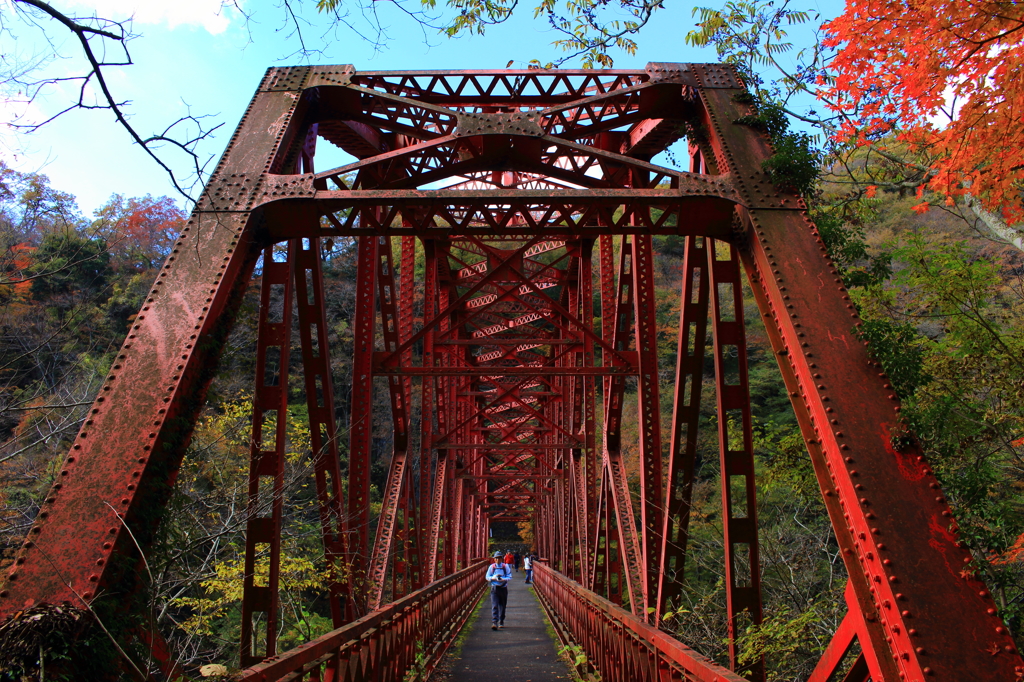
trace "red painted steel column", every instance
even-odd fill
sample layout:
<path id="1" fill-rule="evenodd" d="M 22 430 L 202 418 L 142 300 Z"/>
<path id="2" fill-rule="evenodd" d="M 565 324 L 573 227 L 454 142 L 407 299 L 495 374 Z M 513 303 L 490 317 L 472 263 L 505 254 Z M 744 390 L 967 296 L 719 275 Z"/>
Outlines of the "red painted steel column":
<path id="1" fill-rule="evenodd" d="M 607 589 L 609 578 L 608 574 L 610 531 L 606 522 L 606 512 L 604 503 L 607 493 L 604 486 L 604 471 L 602 468 L 601 473 L 600 485 L 597 492 L 596 509 L 597 525 L 593 545 L 594 556 L 592 562 L 591 590 L 598 594 L 607 598 L 608 594 Z"/>
<path id="2" fill-rule="evenodd" d="M 439 570 L 443 572 L 443 567 L 439 568 L 438 563 L 441 557 L 446 554 L 438 546 L 443 537 L 441 532 L 442 520 L 442 513 L 446 506 L 447 500 L 445 494 L 448 488 L 448 474 L 449 458 L 438 454 L 432 489 L 430 511 L 430 537 L 428 541 L 428 583 L 439 578 Z M 448 523 L 444 521 L 446 528 Z"/>
<path id="3" fill-rule="evenodd" d="M 289 242 L 289 257 L 293 259 L 295 297 L 310 434 L 310 445 L 313 457 L 315 486 L 317 493 L 332 623 L 336 628 L 353 619 L 352 602 L 349 592 L 350 584 L 344 577 L 344 563 L 347 557 L 344 503 L 338 449 L 336 419 L 321 258 L 321 240 L 317 238 L 295 239 Z M 307 128 L 306 135 L 299 157 L 299 173 L 313 173 L 319 125 L 315 123 Z"/>
<path id="4" fill-rule="evenodd" d="M 643 573 L 645 581 L 644 617 L 651 623 L 657 624 L 656 600 L 660 580 L 663 521 L 663 490 L 659 387 L 657 347 L 656 305 L 654 291 L 653 254 L 651 236 L 639 234 L 632 237 L 632 269 L 637 353 L 639 357 L 638 396 L 639 447 L 641 466 L 641 521 L 643 528 Z M 653 612 L 647 610 L 648 606 L 656 608 Z"/>
<path id="5" fill-rule="evenodd" d="M 579 528 L 577 524 L 578 516 L 576 503 L 578 499 L 577 475 L 570 457 L 563 456 L 561 485 L 562 527 L 564 531 L 562 537 L 562 566 L 561 571 L 569 577 L 574 579 L 577 575 L 578 543 L 577 532 Z"/>
<path id="6" fill-rule="evenodd" d="M 604 416 L 604 447 L 612 505 L 616 518 L 619 550 L 624 572 L 623 577 L 627 588 L 622 594 L 629 594 L 631 612 L 645 619 L 647 573 L 643 569 L 643 553 L 637 536 L 633 511 L 620 449 L 622 403 L 626 377 L 619 375 L 605 379 Z M 606 287 L 612 291 L 614 306 L 610 305 L 613 329 L 612 344 L 615 350 L 626 351 L 630 345 L 634 315 L 633 297 L 632 248 L 627 242 L 628 236 L 623 236 L 620 252 L 620 259 L 616 288 L 606 286 L 612 274 L 604 268 L 611 262 L 611 242 L 601 241 L 602 295 L 602 310 L 605 311 Z M 604 362 L 606 366 L 615 364 L 611 357 L 605 357 Z"/>
<path id="7" fill-rule="evenodd" d="M 320 239 L 293 240 L 295 288 L 304 378 L 310 429 L 310 443 L 314 459 L 314 472 L 323 542 L 332 621 L 336 628 L 354 619 L 351 583 L 346 577 L 344 562 L 348 559 L 346 514 L 338 449 L 338 439 L 322 268 Z"/>
<path id="8" fill-rule="evenodd" d="M 459 505 L 455 497 L 458 491 L 454 477 L 456 469 L 454 460 L 449 466 L 447 476 L 444 482 L 445 488 L 444 500 L 445 504 L 444 525 L 443 575 L 449 575 L 455 572 L 456 559 L 455 538 Z"/>
<path id="9" fill-rule="evenodd" d="M 407 540 L 409 526 L 410 468 L 406 466 L 405 479 L 401 486 L 401 493 L 397 509 L 392 551 L 390 563 L 391 591 L 391 601 L 394 601 L 408 593 L 408 572 L 410 568 L 407 556 L 409 548 Z"/>
<path id="10" fill-rule="evenodd" d="M 584 532 L 587 538 L 588 560 L 589 571 L 584 573 L 584 583 L 589 589 L 593 589 L 596 554 L 596 540 L 598 528 L 598 491 L 600 472 L 602 468 L 596 441 L 596 377 L 582 377 L 577 379 L 582 385 L 582 420 L 579 426 L 582 431 L 584 467 L 583 475 L 585 514 Z M 593 270 L 594 241 L 590 239 L 579 240 L 579 315 L 582 326 L 587 329 L 594 329 L 593 315 L 594 305 Z M 581 334 L 583 342 L 583 351 L 580 358 L 582 366 L 589 367 L 596 366 L 593 339 L 588 335 Z"/>
<path id="11" fill-rule="evenodd" d="M 356 304 L 353 327 L 353 335 L 355 340 L 350 415 L 350 433 L 348 498 L 350 569 L 353 581 L 353 595 L 358 613 L 365 609 L 368 585 L 370 482 L 370 461 L 372 449 L 372 424 L 373 388 L 372 359 L 376 311 L 376 283 L 379 237 L 359 237 L 357 257 Z"/>
<path id="12" fill-rule="evenodd" d="M 403 521 L 399 540 L 406 566 L 406 582 L 404 594 L 423 586 L 423 523 L 425 519 L 423 504 L 428 495 L 423 481 L 429 481 L 429 467 L 423 467 L 423 458 L 418 458 L 414 466 L 410 467 L 404 500 Z M 399 339 L 409 339 L 413 332 L 413 321 L 416 292 L 414 279 L 416 256 L 416 237 L 401 238 L 401 261 L 398 287 Z M 412 416 L 412 382 L 410 378 L 403 377 L 403 395 L 409 421 Z M 403 364 L 411 364 L 413 353 L 411 348 L 403 352 Z M 407 447 L 407 457 L 412 459 L 412 442 Z M 412 432 L 407 424 L 408 438 L 412 439 Z M 423 419 L 422 405 L 419 419 Z M 428 383 L 425 377 L 422 382 Z"/>
<path id="13" fill-rule="evenodd" d="M 624 531 L 617 525 L 616 486 L 613 480 L 613 463 L 615 456 L 608 448 L 606 437 L 602 433 L 602 504 L 604 513 L 605 553 L 606 557 L 605 568 L 609 597 L 618 604 L 623 604 L 622 595 L 629 592 L 621 590 L 626 577 L 622 570 L 621 554 L 628 547 L 636 548 L 633 540 L 626 542 L 623 538 L 629 538 L 629 527 Z M 611 235 L 599 236 L 599 253 L 598 251 L 602 337 L 605 342 L 614 343 L 618 305 L 614 259 L 614 241 Z M 602 392 L 604 434 L 608 429 L 608 415 L 613 377 L 603 377 Z M 602 349 L 602 365 L 607 366 L 612 363 L 608 349 Z M 613 599 L 613 581 L 615 585 Z M 613 548 L 613 533 L 615 542 Z"/>
<path id="14" fill-rule="evenodd" d="M 609 578 L 608 591 L 609 599 L 620 605 L 624 605 L 628 594 L 628 587 L 622 558 L 621 537 L 617 530 L 617 520 L 613 512 L 612 501 L 609 493 L 605 514 L 606 520 L 606 525 L 609 530 L 608 537 L 608 555 L 610 559 L 607 570 Z"/>
<path id="15" fill-rule="evenodd" d="M 593 584 L 594 561 L 596 556 L 594 545 L 596 526 L 596 515 L 594 495 L 596 484 L 596 450 L 594 402 L 595 394 L 593 377 L 576 376 L 567 378 L 571 393 L 571 418 L 567 429 L 582 441 L 583 447 L 573 449 L 574 482 L 577 516 L 577 535 L 579 543 L 580 582 L 590 589 Z M 570 280 L 570 313 L 587 329 L 593 329 L 592 240 L 581 240 L 570 245 L 576 254 L 569 267 L 576 275 Z M 593 339 L 574 330 L 571 339 L 581 341 L 580 350 L 571 355 L 572 366 L 593 367 L 594 363 Z"/>
<path id="16" fill-rule="evenodd" d="M 738 637 L 750 624 L 759 625 L 762 621 L 759 551 L 757 528 L 756 491 L 744 321 L 739 257 L 734 246 L 708 239 L 707 250 L 714 345 L 725 559 L 725 578 L 729 627 L 730 668 L 741 671 L 751 680 L 764 680 L 763 659 L 740 667 Z"/>
<path id="17" fill-rule="evenodd" d="M 690 235 L 687 239 L 682 275 L 675 389 L 666 498 L 667 510 L 662 538 L 664 545 L 656 616 L 660 619 L 666 608 L 677 605 L 685 580 L 685 564 L 700 413 L 709 301 L 707 238 Z"/>
<path id="18" fill-rule="evenodd" d="M 611 537 L 613 530 L 609 518 L 610 508 L 613 503 L 610 494 L 608 455 L 603 437 L 600 444 L 601 464 L 599 468 L 600 488 L 598 519 L 598 526 L 595 532 L 594 548 L 599 548 L 602 556 L 602 569 L 599 574 L 595 568 L 595 591 L 620 604 L 620 600 L 612 599 L 610 591 L 611 581 Z M 598 291 L 601 314 L 601 338 L 606 341 L 613 340 L 615 303 L 613 236 L 603 234 L 598 240 Z M 610 377 L 604 377 L 601 382 L 602 408 L 610 389 Z M 606 349 L 602 349 L 602 365 L 610 364 Z"/>
<path id="19" fill-rule="evenodd" d="M 454 490 L 451 507 L 452 513 L 450 538 L 451 542 L 450 559 L 453 572 L 461 569 L 464 555 L 464 534 L 467 523 L 466 516 L 467 500 L 464 491 L 464 478 L 456 477 L 454 481 Z"/>
<path id="20" fill-rule="evenodd" d="M 439 403 L 444 397 L 444 391 L 440 386 L 444 380 L 438 377 L 423 377 L 421 387 L 421 440 L 420 444 L 421 508 L 424 515 L 424 548 L 421 554 L 425 562 L 424 584 L 431 583 L 439 577 L 438 561 L 440 557 L 439 544 L 441 539 L 442 511 L 445 503 L 444 495 L 447 485 L 447 451 L 438 451 L 434 457 L 433 437 L 436 419 L 440 429 L 444 421 Z M 428 324 L 440 311 L 438 305 L 444 305 L 438 281 L 438 254 L 433 240 L 423 240 L 424 255 L 423 318 L 426 329 L 423 339 L 422 362 L 425 367 L 434 367 L 441 358 L 436 358 L 434 348 L 435 327 Z M 432 464 L 435 468 L 432 480 L 430 476 Z"/>
<path id="21" fill-rule="evenodd" d="M 447 513 L 442 517 L 444 521 L 444 576 L 456 572 L 458 562 L 457 539 L 463 505 L 461 481 L 455 477 L 460 471 L 460 452 L 446 449 L 438 452 L 438 456 L 448 459 L 445 478 L 443 483 L 446 509 Z M 436 275 L 438 284 L 437 303 L 438 315 L 445 311 L 457 297 L 453 275 L 449 261 L 451 242 L 436 240 L 434 244 Z M 437 420 L 439 431 L 445 433 L 459 422 L 457 396 L 459 377 L 441 376 L 438 380 Z M 454 314 L 450 313 L 439 320 L 437 333 L 442 335 L 450 331 L 454 324 Z M 440 364 L 444 367 L 450 367 L 453 361 L 449 353 L 443 353 Z"/>
<path id="22" fill-rule="evenodd" d="M 393 564 L 392 557 L 397 555 L 394 545 L 395 526 L 398 521 L 399 509 L 408 482 L 409 414 L 408 400 L 411 394 L 408 377 L 391 374 L 387 377 L 391 401 L 394 447 L 380 512 L 368 578 L 368 604 L 372 611 L 381 608 L 389 564 Z M 403 293 L 398 290 L 390 239 L 382 238 L 377 248 L 376 273 L 384 350 L 388 354 L 396 353 L 403 340 L 400 335 L 400 299 Z M 401 355 L 411 356 L 411 352 Z"/>
<path id="23" fill-rule="evenodd" d="M 257 343 L 256 374 L 253 402 L 245 545 L 240 644 L 241 666 L 246 667 L 276 654 L 279 608 L 279 577 L 284 484 L 285 444 L 288 409 L 288 374 L 292 321 L 292 288 L 294 259 L 290 247 L 285 262 L 275 262 L 275 246 L 264 249 Z M 257 653 L 257 645 L 258 620 L 263 620 L 263 653 Z M 265 554 L 267 559 L 266 573 L 257 567 L 258 558 Z M 270 437 L 269 448 L 264 447 L 264 436 Z"/>

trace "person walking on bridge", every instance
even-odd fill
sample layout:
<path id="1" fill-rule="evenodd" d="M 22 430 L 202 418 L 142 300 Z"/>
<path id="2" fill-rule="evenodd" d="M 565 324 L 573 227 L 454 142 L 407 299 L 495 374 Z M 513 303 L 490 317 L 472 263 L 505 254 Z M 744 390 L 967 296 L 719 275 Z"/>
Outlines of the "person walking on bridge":
<path id="1" fill-rule="evenodd" d="M 507 583 L 512 578 L 512 573 L 508 564 L 503 562 L 502 552 L 498 551 L 493 554 L 494 561 L 488 568 L 486 579 L 490 586 L 490 594 L 492 610 L 492 630 L 497 630 L 504 627 L 504 623 L 508 593 Z"/>

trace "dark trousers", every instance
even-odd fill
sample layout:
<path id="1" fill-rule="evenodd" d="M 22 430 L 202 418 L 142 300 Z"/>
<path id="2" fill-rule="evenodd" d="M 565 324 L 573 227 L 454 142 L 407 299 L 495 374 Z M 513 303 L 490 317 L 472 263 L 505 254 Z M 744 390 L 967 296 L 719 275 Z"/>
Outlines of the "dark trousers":
<path id="1" fill-rule="evenodd" d="M 532 568 L 530 569 L 526 569 L 525 574 L 526 572 L 526 577 L 525 582 L 528 583 L 532 582 L 533 573 L 533 569 Z"/>
<path id="2" fill-rule="evenodd" d="M 507 586 L 492 586 L 490 594 L 492 610 L 492 623 L 503 624 L 505 617 L 506 606 L 507 604 L 508 590 Z"/>

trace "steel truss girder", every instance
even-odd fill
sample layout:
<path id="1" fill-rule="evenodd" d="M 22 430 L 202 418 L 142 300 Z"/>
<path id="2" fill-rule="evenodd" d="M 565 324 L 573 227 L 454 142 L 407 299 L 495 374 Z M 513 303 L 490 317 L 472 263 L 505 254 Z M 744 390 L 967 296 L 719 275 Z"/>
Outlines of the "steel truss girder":
<path id="1" fill-rule="evenodd" d="M 547 421 L 531 443 L 498 443 L 532 450 L 536 472 L 556 475 L 551 495 L 532 495 L 538 545 L 567 572 L 592 574 L 594 587 L 612 594 L 625 585 L 634 611 L 659 603 L 650 576 L 661 564 L 663 524 L 649 505 L 661 492 L 649 473 L 644 483 L 643 538 L 637 534 L 614 425 L 604 424 L 601 485 L 592 536 L 582 526 L 581 469 L 573 469 L 576 444 L 556 439 L 578 431 L 577 386 L 602 380 L 605 414 L 614 416 L 619 368 L 651 368 L 650 357 L 626 354 L 627 327 L 646 320 L 635 291 L 621 298 L 613 274 L 611 234 L 628 234 L 626 254 L 653 232 L 723 238 L 736 246 L 768 327 L 850 576 L 850 607 L 865 623 L 857 632 L 872 678 L 956 680 L 963 671 L 990 670 L 992 678 L 1011 679 L 1023 664 L 983 582 L 961 569 L 970 558 L 926 460 L 914 447 L 894 451 L 888 431 L 898 420 L 898 403 L 879 367 L 854 335 L 857 316 L 798 198 L 772 188 L 760 165 L 772 153 L 761 133 L 733 122 L 751 112 L 741 101 L 742 83 L 728 66 L 660 64 L 635 72 L 359 73 L 348 67 L 299 67 L 269 70 L 228 148 L 154 284 L 0 592 L 0 614 L 8 615 L 40 602 L 93 606 L 99 598 L 129 602 L 145 585 L 133 566 L 151 545 L 158 522 L 220 352 L 260 252 L 275 242 L 337 234 L 359 236 L 352 414 L 346 528 L 340 543 L 352 582 L 349 616 L 359 616 L 371 593 L 364 581 L 370 566 L 369 468 L 372 376 L 411 366 L 406 351 L 419 355 L 429 402 L 418 460 L 433 478 L 418 476 L 420 515 L 429 507 L 427 576 L 453 573 L 486 548 L 487 516 L 474 496 L 492 483 L 477 478 L 500 467 L 503 453 L 482 440 L 492 420 L 480 411 L 480 395 L 532 375 L 552 397 L 531 408 Z M 394 234 L 422 238 L 435 305 L 381 364 L 374 365 L 380 240 Z M 598 335 L 578 315 L 564 279 L 534 278 L 517 247 L 565 240 L 564 250 L 598 237 L 603 327 Z M 469 344 L 488 318 L 538 313 L 519 339 L 573 341 L 530 348 L 478 364 Z M 662 168 L 647 161 L 673 117 L 697 121 L 707 176 Z M 356 154 L 357 190 L 347 186 L 336 170 L 314 175 L 306 162 L 313 130 Z M 497 169 L 552 178 L 548 183 L 491 177 L 492 189 L 421 190 L 415 185 L 461 168 L 461 182 L 481 183 Z M 458 281 L 459 253 L 490 250 L 496 262 L 469 287 Z M 498 422 L 528 416 L 523 425 L 539 420 L 521 405 Z M 580 266 L 577 249 L 557 269 L 571 273 Z M 399 482 L 398 508 L 417 504 Z M 449 344 L 431 344 L 431 364 L 422 361 L 430 334 Z M 446 447 L 433 448 L 432 435 L 451 431 Z M 589 545 L 596 554 L 577 564 L 573 553 Z M 320 501 L 340 509 L 340 488 Z M 588 340 L 602 364 L 585 360 Z M 493 115 L 463 109 L 494 105 Z M 648 440 L 648 463 L 659 450 Z M 392 396 L 409 404 L 404 388 Z M 525 516 L 505 508 L 502 518 Z"/>

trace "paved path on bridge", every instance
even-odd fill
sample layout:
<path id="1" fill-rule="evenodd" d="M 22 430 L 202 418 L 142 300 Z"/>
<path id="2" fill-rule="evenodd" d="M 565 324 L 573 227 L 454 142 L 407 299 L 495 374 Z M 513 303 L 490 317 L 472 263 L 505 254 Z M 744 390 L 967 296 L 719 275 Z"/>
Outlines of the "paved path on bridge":
<path id="1" fill-rule="evenodd" d="M 514 573 L 509 585 L 509 595 L 504 629 L 492 631 L 489 593 L 484 594 L 482 609 L 471 628 L 461 652 L 461 658 L 452 666 L 452 682 L 549 682 L 572 679 L 567 664 L 558 657 L 555 643 L 548 631 L 548 622 L 532 587 L 524 584 L 524 572 Z"/>

